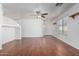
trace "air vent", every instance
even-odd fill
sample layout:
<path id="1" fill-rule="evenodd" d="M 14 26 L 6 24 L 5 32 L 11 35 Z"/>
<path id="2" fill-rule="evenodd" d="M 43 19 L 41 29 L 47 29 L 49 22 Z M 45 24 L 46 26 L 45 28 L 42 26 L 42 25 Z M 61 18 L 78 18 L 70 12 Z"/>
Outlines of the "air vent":
<path id="1" fill-rule="evenodd" d="M 56 3 L 56 6 L 60 6 L 64 4 L 62 3 Z"/>

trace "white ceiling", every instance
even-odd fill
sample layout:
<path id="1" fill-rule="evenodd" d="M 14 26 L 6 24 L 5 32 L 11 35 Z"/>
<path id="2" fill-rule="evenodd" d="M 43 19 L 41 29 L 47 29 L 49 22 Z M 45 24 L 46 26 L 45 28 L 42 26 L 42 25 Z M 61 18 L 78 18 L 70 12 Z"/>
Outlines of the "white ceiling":
<path id="1" fill-rule="evenodd" d="M 73 5 L 75 4 L 71 3 L 65 3 L 61 6 L 56 6 L 56 4 L 54 3 L 4 3 L 2 4 L 3 6 L 4 15 L 14 19 L 18 19 L 17 20 L 19 19 L 28 18 L 32 16 L 34 16 L 32 15 L 36 12 L 34 11 L 41 10 L 39 11 L 44 12 L 48 13 L 48 17 L 47 15 L 46 18 L 51 19 L 58 17 L 59 15 L 63 13 L 67 10 Z"/>

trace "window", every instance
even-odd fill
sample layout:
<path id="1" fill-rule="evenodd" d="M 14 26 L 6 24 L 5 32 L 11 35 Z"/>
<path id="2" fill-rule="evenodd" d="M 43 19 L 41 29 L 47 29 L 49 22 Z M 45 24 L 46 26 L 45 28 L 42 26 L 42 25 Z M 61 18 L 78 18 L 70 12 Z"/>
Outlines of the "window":
<path id="1" fill-rule="evenodd" d="M 66 35 L 68 30 L 67 23 L 66 19 L 61 19 L 60 21 L 59 19 L 58 26 L 58 30 L 59 34 L 63 34 Z"/>

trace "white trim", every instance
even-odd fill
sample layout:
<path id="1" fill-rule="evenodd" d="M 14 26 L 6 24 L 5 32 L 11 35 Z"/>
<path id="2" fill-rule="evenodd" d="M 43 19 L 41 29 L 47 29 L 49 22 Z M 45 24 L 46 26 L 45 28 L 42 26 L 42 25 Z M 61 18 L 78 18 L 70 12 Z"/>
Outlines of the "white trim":
<path id="1" fill-rule="evenodd" d="M 16 25 L 4 24 L 3 23 L 2 27 L 19 27 L 19 25 L 16 26 Z"/>

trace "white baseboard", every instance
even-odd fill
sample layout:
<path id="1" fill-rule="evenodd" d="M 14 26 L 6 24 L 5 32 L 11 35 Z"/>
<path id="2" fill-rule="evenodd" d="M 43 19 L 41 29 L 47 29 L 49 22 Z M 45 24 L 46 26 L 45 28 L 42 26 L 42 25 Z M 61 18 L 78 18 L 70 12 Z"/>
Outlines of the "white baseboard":
<path id="1" fill-rule="evenodd" d="M 41 36 L 21 36 L 24 37 L 43 37 L 43 35 Z"/>

